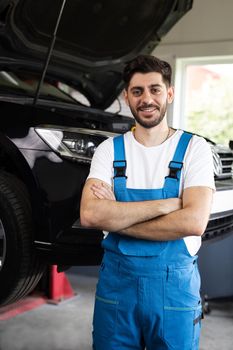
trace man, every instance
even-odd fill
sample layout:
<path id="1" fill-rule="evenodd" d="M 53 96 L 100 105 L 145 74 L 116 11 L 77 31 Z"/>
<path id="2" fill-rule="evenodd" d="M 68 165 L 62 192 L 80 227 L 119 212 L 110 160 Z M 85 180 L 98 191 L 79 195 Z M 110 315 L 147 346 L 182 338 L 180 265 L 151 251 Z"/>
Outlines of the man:
<path id="1" fill-rule="evenodd" d="M 106 140 L 99 146 L 94 155 L 89 176 L 84 188 L 81 205 L 81 221 L 82 225 L 101 229 L 108 232 L 102 244 L 105 251 L 97 287 L 93 325 L 93 346 L 95 350 L 143 350 L 170 349 L 183 350 L 198 349 L 201 316 L 200 283 L 196 254 L 201 244 L 201 236 L 205 230 L 209 217 L 214 187 L 212 156 L 209 146 L 203 138 L 169 127 L 166 118 L 167 105 L 173 102 L 174 90 L 171 84 L 171 68 L 168 63 L 149 55 L 140 55 L 126 65 L 123 75 L 125 83 L 124 97 L 135 119 L 135 129 L 120 136 Z"/>

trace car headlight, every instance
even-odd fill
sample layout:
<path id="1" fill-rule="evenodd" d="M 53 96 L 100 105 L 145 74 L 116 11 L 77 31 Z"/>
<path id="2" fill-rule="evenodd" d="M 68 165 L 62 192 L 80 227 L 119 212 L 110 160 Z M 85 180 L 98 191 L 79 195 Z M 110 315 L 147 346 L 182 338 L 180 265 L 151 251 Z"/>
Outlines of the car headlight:
<path id="1" fill-rule="evenodd" d="M 46 126 L 40 126 L 35 128 L 35 130 L 39 136 L 43 139 L 50 148 L 57 153 L 62 157 L 84 163 L 90 163 L 93 155 L 98 145 L 102 142 L 107 138 L 111 136 L 115 136 L 116 134 L 104 131 L 95 130 L 80 128 L 65 128 L 65 127 L 45 125 Z"/>

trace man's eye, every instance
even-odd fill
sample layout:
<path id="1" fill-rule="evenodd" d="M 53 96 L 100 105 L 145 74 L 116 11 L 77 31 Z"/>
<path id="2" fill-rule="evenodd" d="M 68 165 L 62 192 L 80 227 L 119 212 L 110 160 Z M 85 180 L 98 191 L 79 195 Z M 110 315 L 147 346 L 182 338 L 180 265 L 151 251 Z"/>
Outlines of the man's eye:
<path id="1" fill-rule="evenodd" d="M 134 96 L 140 96 L 141 94 L 141 90 L 133 90 L 133 92 L 132 92 Z"/>
<path id="2" fill-rule="evenodd" d="M 152 93 L 157 95 L 161 93 L 162 90 L 158 88 L 153 88 L 151 91 Z"/>

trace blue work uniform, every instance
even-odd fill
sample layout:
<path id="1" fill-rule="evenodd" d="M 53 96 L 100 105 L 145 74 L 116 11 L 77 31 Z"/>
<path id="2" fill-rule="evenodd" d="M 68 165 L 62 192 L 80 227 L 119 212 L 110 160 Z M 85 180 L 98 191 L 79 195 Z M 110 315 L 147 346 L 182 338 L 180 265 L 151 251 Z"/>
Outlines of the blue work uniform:
<path id="1" fill-rule="evenodd" d="M 197 263 L 197 256 L 190 255 L 183 239 L 179 239 L 171 241 L 154 241 L 138 239 L 115 233 L 109 233 L 102 245 L 105 251 L 100 270 L 99 280 L 97 285 L 93 324 L 93 349 L 98 350 L 156 350 L 198 350 L 202 311 L 200 295 L 200 278 Z M 140 201 L 173 198 L 179 197 L 179 188 L 184 156 L 192 134 L 183 131 L 169 166 L 169 175 L 165 178 L 163 188 L 155 189 L 135 189 L 127 188 L 126 163 L 124 144 L 124 139 L 122 135 L 114 138 L 114 192 L 117 201 Z"/>

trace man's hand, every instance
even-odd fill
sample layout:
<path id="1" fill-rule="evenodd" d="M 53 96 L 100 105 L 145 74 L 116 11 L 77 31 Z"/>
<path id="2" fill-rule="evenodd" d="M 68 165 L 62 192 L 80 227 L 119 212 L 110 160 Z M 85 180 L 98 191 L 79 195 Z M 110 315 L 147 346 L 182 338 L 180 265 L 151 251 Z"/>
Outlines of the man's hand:
<path id="1" fill-rule="evenodd" d="M 102 183 L 95 183 L 91 185 L 91 189 L 95 197 L 99 199 L 116 200 L 114 193 L 111 187 L 105 183 L 101 182 Z"/>
<path id="2" fill-rule="evenodd" d="M 114 200 L 116 200 L 114 193 L 112 189 L 108 184 L 102 182 L 100 183 L 96 183 L 92 184 L 91 189 L 95 197 L 99 199 Z M 162 201 L 161 202 L 161 215 L 165 215 L 182 208 L 182 200 L 178 198 L 169 198 Z"/>

